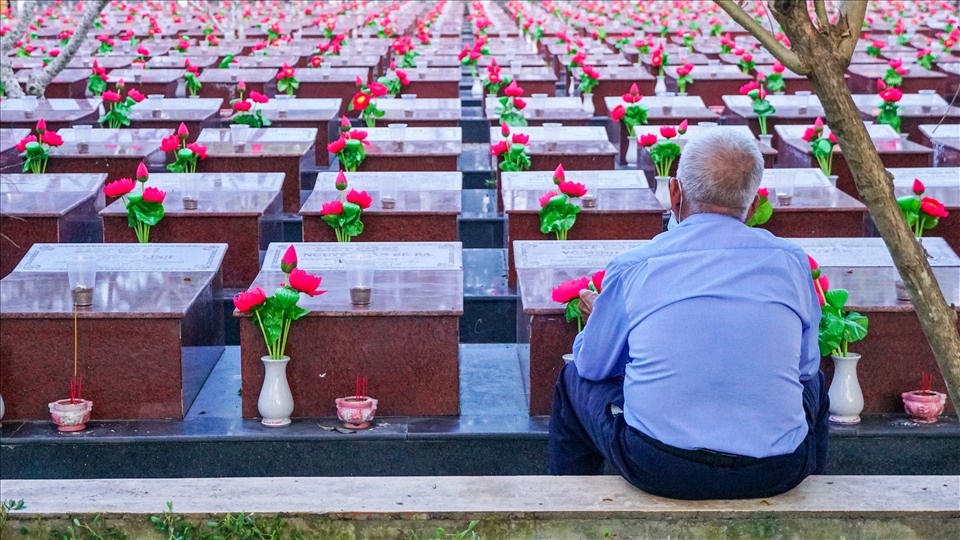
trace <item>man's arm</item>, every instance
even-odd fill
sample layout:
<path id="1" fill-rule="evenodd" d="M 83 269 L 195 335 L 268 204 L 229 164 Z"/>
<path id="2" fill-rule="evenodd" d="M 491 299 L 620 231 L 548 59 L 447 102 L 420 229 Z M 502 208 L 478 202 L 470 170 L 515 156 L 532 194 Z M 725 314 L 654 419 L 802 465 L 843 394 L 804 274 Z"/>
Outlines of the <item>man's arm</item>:
<path id="1" fill-rule="evenodd" d="M 807 315 L 803 321 L 803 329 L 800 354 L 800 362 L 799 369 L 801 382 L 805 382 L 818 373 L 820 367 L 821 357 L 819 346 L 819 327 L 822 314 L 817 293 L 809 273 L 804 272 L 802 278 L 806 285 L 806 298 L 801 297 L 802 307 Z"/>
<path id="2" fill-rule="evenodd" d="M 629 330 L 629 322 L 626 315 L 621 274 L 616 268 L 615 263 L 611 263 L 605 274 L 602 293 L 596 299 L 592 306 L 587 301 L 587 311 L 589 315 L 586 327 L 576 338 L 573 349 L 576 366 L 581 377 L 591 380 L 601 380 L 612 377 L 622 375 L 629 360 L 627 337 Z"/>

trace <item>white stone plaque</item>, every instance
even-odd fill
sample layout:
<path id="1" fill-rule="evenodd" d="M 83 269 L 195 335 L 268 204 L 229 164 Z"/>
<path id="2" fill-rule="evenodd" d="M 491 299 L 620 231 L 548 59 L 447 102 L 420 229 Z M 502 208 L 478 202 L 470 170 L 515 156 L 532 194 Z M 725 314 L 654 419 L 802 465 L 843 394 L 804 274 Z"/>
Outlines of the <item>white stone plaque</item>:
<path id="1" fill-rule="evenodd" d="M 191 176 L 197 176 L 197 183 L 199 191 L 262 191 L 277 192 L 281 190 L 284 179 L 284 173 L 195 173 Z M 150 173 L 149 184 L 165 191 L 177 192 L 182 191 L 182 179 L 187 173 Z"/>
<path id="2" fill-rule="evenodd" d="M 650 189 L 644 171 L 638 171 L 618 170 L 616 171 L 565 171 L 565 178 L 570 181 L 590 184 L 593 180 L 598 180 L 600 189 Z M 502 173 L 502 185 L 504 190 L 534 190 L 544 192 L 557 189 L 553 181 L 553 171 L 527 171 L 523 172 L 508 172 Z"/>
<path id="3" fill-rule="evenodd" d="M 794 185 L 797 187 L 830 187 L 831 183 L 823 174 L 821 169 L 764 169 L 763 177 L 761 183 L 761 187 L 773 187 L 778 185 L 778 182 L 783 182 L 786 177 L 792 174 L 794 177 Z"/>
<path id="4" fill-rule="evenodd" d="M 520 133 L 529 135 L 531 141 L 603 141 L 607 140 L 606 130 L 600 126 L 566 126 L 546 128 L 542 126 L 518 126 L 510 128 L 511 134 Z M 491 141 L 496 142 L 503 139 L 500 126 L 490 128 Z"/>
<path id="5" fill-rule="evenodd" d="M 125 244 L 106 243 L 104 244 L 34 244 L 13 272 L 66 272 L 69 262 L 79 257 L 88 257 L 98 260 L 98 270 L 112 272 L 218 272 L 227 249 L 227 244 L 166 244 L 162 243 L 148 244 Z"/>
<path id="6" fill-rule="evenodd" d="M 370 256 L 377 270 L 462 270 L 462 244 L 458 242 L 454 243 L 429 243 L 397 242 L 383 243 L 371 242 L 333 243 L 298 243 L 294 244 L 298 257 L 298 267 L 308 271 L 315 272 L 326 270 L 346 270 L 345 262 L 351 255 L 364 254 Z M 291 243 L 271 243 L 267 251 L 262 268 L 266 271 L 280 271 L 281 258 Z"/>
<path id="7" fill-rule="evenodd" d="M 107 178 L 107 174 L 81 174 L 77 173 L 65 174 L 26 174 L 13 173 L 0 175 L 0 193 L 33 193 L 56 192 L 82 192 L 99 191 Z"/>
<path id="8" fill-rule="evenodd" d="M 462 189 L 462 172 L 351 172 L 346 174 L 349 187 L 359 190 L 380 190 L 386 181 L 394 185 L 398 191 L 458 191 Z M 323 172 L 318 174 L 315 189 L 324 190 L 334 190 L 338 173 Z"/>
<path id="9" fill-rule="evenodd" d="M 462 139 L 462 131 L 460 127 L 409 127 L 405 128 L 404 141 L 427 141 L 446 142 L 453 141 L 460 142 Z M 368 133 L 368 140 L 378 142 L 389 142 L 393 140 L 391 136 L 389 127 L 381 127 L 379 128 L 353 128 L 356 129 L 362 129 Z M 394 123 L 402 123 L 404 122 L 398 121 Z"/>
<path id="10" fill-rule="evenodd" d="M 870 136 L 874 141 L 891 140 L 899 140 L 899 134 L 889 126 L 884 124 L 870 124 L 866 126 Z M 805 130 L 813 125 L 812 121 L 809 125 L 798 124 L 779 124 L 775 126 L 777 132 L 781 137 L 792 138 L 801 138 Z M 823 134 L 826 136 L 830 134 L 829 126 L 825 126 Z"/>
<path id="11" fill-rule="evenodd" d="M 941 168 L 891 168 L 886 170 L 894 175 L 894 185 L 898 187 L 912 187 L 913 179 L 919 179 L 928 187 L 954 187 L 960 189 L 960 167 L 945 167 Z"/>
<path id="12" fill-rule="evenodd" d="M 882 238 L 796 238 L 790 240 L 800 246 L 822 266 L 827 267 L 893 267 L 893 261 Z M 960 260 L 943 238 L 925 237 L 922 243 L 929 256 L 928 261 L 932 267 L 960 267 Z"/>
<path id="13" fill-rule="evenodd" d="M 603 268 L 615 257 L 629 250 L 648 242 L 648 240 L 613 240 L 599 241 L 592 240 L 588 241 L 514 241 L 515 262 L 518 269 L 525 268 L 551 268 L 555 269 L 592 267 Z"/>
<path id="14" fill-rule="evenodd" d="M 960 138 L 960 124 L 953 123 L 949 124 L 945 123 L 940 125 L 934 124 L 924 124 L 919 127 L 920 131 L 928 137 L 930 138 L 943 139 L 941 138 L 952 139 Z"/>
<path id="15" fill-rule="evenodd" d="M 706 128 L 696 125 L 689 125 L 686 133 L 682 135 L 678 134 L 673 140 L 685 141 L 695 138 L 706 129 L 721 129 L 738 131 L 748 135 L 752 138 L 755 138 L 749 126 L 743 125 L 719 126 L 711 128 Z M 636 126 L 634 131 L 636 136 L 640 136 L 646 134 L 653 134 L 661 139 L 660 128 L 663 126 L 657 125 L 644 125 L 642 126 Z M 677 125 L 684 119 L 677 118 Z"/>
<path id="16" fill-rule="evenodd" d="M 271 143 L 314 144 L 318 129 L 314 128 L 251 128 L 247 143 Z M 204 128 L 198 137 L 197 143 L 232 142 L 231 130 L 224 128 Z"/>

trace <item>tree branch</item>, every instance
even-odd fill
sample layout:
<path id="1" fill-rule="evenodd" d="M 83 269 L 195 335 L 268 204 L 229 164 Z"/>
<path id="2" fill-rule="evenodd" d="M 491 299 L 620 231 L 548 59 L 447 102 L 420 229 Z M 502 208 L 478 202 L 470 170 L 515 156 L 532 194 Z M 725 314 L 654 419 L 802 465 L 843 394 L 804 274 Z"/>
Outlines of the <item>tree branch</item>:
<path id="1" fill-rule="evenodd" d="M 0 40 L 0 50 L 5 54 L 11 49 L 13 44 L 22 39 L 29 25 L 33 22 L 39 3 L 35 0 L 28 0 L 22 6 L 19 12 L 17 24 L 14 28 L 6 33 Z"/>
<path id="2" fill-rule="evenodd" d="M 763 46 L 786 67 L 795 73 L 802 75 L 808 74 L 809 70 L 805 62 L 794 52 L 779 42 L 773 34 L 758 23 L 750 16 L 733 0 L 715 0 L 716 4 L 722 9 L 729 14 L 731 18 L 758 39 Z"/>
<path id="3" fill-rule="evenodd" d="M 855 50 L 860 37 L 862 27 L 868 3 L 862 0 L 844 0 L 839 9 L 840 17 L 838 24 L 842 23 L 847 25 L 847 34 L 843 36 L 839 49 L 840 57 L 845 59 L 845 65 L 849 65 L 850 60 Z"/>
<path id="4" fill-rule="evenodd" d="M 830 26 L 827 11 L 824 0 L 813 0 L 815 11 L 818 23 L 818 30 L 821 32 L 826 32 Z"/>
<path id="5" fill-rule="evenodd" d="M 8 57 L 0 58 L 0 83 L 2 83 L 6 95 L 10 98 L 19 98 L 25 96 L 22 89 L 13 71 Z"/>
<path id="6" fill-rule="evenodd" d="M 28 93 L 39 97 L 43 96 L 46 88 L 53 80 L 68 64 L 82 45 L 90 29 L 109 0 L 88 0 L 83 17 L 75 32 L 72 36 L 66 48 L 38 74 L 32 74 L 28 80 L 26 87 Z"/>

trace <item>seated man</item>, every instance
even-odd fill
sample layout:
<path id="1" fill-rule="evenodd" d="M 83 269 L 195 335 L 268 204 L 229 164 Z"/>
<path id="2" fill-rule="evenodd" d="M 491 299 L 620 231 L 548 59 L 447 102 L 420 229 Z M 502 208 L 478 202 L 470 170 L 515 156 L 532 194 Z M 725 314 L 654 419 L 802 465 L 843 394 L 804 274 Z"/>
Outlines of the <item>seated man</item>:
<path id="1" fill-rule="evenodd" d="M 607 266 L 600 295 L 583 291 L 581 305 L 588 322 L 573 344 L 574 361 L 563 368 L 555 391 L 548 446 L 550 474 L 600 475 L 605 460 L 632 484 L 650 494 L 685 499 L 768 497 L 791 489 L 812 473 L 823 473 L 826 455 L 828 398 L 819 366 L 818 329 L 821 313 L 805 251 L 796 245 L 744 224 L 757 207 L 764 160 L 752 137 L 725 129 L 712 129 L 687 144 L 669 188 L 673 214 L 679 223 L 644 245 L 620 255 Z"/>

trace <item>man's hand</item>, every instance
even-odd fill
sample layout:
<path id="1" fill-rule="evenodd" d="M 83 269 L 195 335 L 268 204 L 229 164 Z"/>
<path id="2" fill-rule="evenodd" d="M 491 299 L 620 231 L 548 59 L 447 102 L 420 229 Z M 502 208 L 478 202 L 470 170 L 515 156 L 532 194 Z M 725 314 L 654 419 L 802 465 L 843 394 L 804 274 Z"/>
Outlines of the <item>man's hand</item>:
<path id="1" fill-rule="evenodd" d="M 586 289 L 580 291 L 579 298 L 580 296 L 580 305 L 579 305 L 584 324 L 592 312 L 594 302 L 599 295 L 597 292 Z"/>

